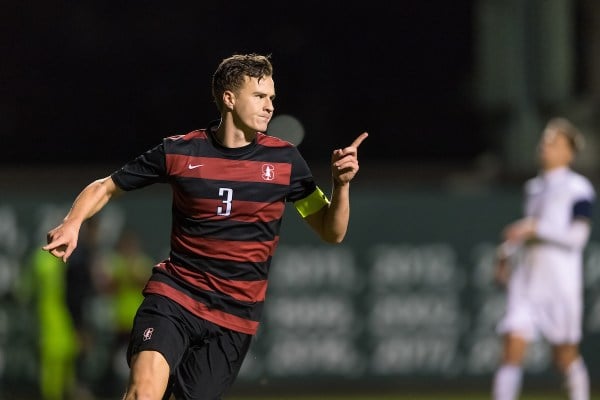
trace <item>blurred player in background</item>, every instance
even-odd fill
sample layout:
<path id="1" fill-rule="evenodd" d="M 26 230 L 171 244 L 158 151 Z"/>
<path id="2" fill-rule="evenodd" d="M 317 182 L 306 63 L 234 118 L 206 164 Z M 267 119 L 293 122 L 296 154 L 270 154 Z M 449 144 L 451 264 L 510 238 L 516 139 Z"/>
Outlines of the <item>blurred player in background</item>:
<path id="1" fill-rule="evenodd" d="M 40 400 L 63 400 L 69 398 L 76 398 L 76 359 L 79 349 L 79 343 L 74 323 L 67 307 L 66 296 L 66 265 L 48 253 L 39 249 L 30 256 L 29 265 L 23 279 L 29 281 L 22 286 L 25 290 L 24 294 L 27 300 L 35 300 L 38 322 L 39 378 Z"/>
<path id="2" fill-rule="evenodd" d="M 99 240 L 100 222 L 97 218 L 90 218 L 80 232 L 78 245 L 67 262 L 66 277 L 66 302 L 76 330 L 79 345 L 77 354 L 75 375 L 77 396 L 82 399 L 91 397 L 93 392 L 94 380 L 90 369 L 93 365 L 90 361 L 93 352 L 97 344 L 97 334 L 90 318 L 93 300 L 100 292 L 97 277 L 101 264 L 101 248 Z"/>
<path id="3" fill-rule="evenodd" d="M 81 224 L 105 206 L 110 199 L 123 192 L 140 188 L 156 183 L 169 183 L 173 191 L 171 247 L 169 258 L 156 266 L 144 290 L 145 298 L 135 317 L 128 353 L 130 377 L 125 399 L 168 399 L 171 392 L 178 399 L 219 399 L 235 380 L 259 323 L 264 303 L 270 262 L 278 242 L 285 202 L 292 202 L 300 214 L 324 241 L 338 244 L 345 237 L 349 219 L 350 182 L 358 171 L 357 149 L 368 133 L 363 133 L 348 147 L 334 150 L 331 157 L 332 193 L 330 201 L 318 187 L 307 164 L 292 144 L 264 134 L 274 111 L 275 88 L 270 57 L 253 54 L 231 56 L 222 61 L 213 75 L 212 90 L 221 118 L 204 129 L 164 139 L 161 144 L 139 156 L 108 177 L 92 182 L 78 196 L 61 224 L 48 233 L 48 244 L 43 248 L 66 261 L 76 246 Z"/>
<path id="4" fill-rule="evenodd" d="M 499 247 L 496 268 L 496 279 L 507 286 L 507 309 L 498 326 L 498 332 L 504 335 L 502 361 L 494 377 L 493 386 L 493 399 L 498 400 L 512 400 L 518 397 L 521 387 L 523 363 L 528 343 L 542 336 L 552 345 L 554 362 L 564 377 L 570 400 L 589 400 L 589 380 L 587 370 L 579 351 L 579 345 L 582 333 L 583 293 L 583 251 L 589 239 L 592 206 L 595 200 L 595 192 L 590 181 L 570 168 L 576 154 L 583 147 L 583 138 L 578 130 L 566 119 L 556 118 L 548 121 L 539 143 L 540 174 L 525 183 L 525 217 L 510 224 L 503 231 L 504 242 Z"/>
<path id="5" fill-rule="evenodd" d="M 123 356 L 127 347 L 131 330 L 136 312 L 143 300 L 142 291 L 151 273 L 152 259 L 145 252 L 142 246 L 141 239 L 134 230 L 126 228 L 121 233 L 113 251 L 107 254 L 104 266 L 107 279 L 107 286 L 106 290 L 110 295 L 114 320 L 115 337 L 116 341 L 112 349 L 114 353 L 112 357 L 114 374 L 119 380 L 127 378 L 128 368 Z"/>

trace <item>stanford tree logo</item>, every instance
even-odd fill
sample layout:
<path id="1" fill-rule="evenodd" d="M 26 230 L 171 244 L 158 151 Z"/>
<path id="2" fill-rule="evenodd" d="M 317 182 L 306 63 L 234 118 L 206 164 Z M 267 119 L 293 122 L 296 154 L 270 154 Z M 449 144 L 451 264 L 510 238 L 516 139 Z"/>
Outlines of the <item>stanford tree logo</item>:
<path id="1" fill-rule="evenodd" d="M 154 330 L 155 329 L 150 327 L 145 330 L 143 334 L 143 340 L 146 341 L 151 339 Z"/>
<path id="2" fill-rule="evenodd" d="M 274 180 L 275 176 L 275 172 L 274 171 L 275 169 L 273 165 L 269 164 L 263 164 L 262 167 L 262 176 L 263 180 L 269 181 Z"/>

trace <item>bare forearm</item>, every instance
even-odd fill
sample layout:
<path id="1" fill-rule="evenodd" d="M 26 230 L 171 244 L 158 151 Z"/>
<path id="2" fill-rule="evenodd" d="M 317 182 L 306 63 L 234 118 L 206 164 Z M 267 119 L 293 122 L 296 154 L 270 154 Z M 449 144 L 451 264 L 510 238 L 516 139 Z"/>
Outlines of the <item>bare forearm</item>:
<path id="1" fill-rule="evenodd" d="M 97 180 L 88 185 L 76 198 L 70 210 L 63 220 L 61 224 L 48 232 L 47 239 L 47 245 L 43 246 L 43 249 L 66 262 L 76 247 L 79 233 L 82 223 L 103 208 L 113 195 L 117 194 L 119 190 L 110 177 Z"/>
<path id="2" fill-rule="evenodd" d="M 365 131 L 355 139 L 350 146 L 340 149 L 333 150 L 331 163 L 333 187 L 330 203 L 314 214 L 306 216 L 306 220 L 324 241 L 331 243 L 341 243 L 346 234 L 348 226 L 350 211 L 350 182 L 355 176 L 359 169 L 357 154 L 358 147 L 368 135 Z"/>
<path id="3" fill-rule="evenodd" d="M 334 184 L 331 198 L 331 202 L 323 217 L 323 225 L 324 229 L 322 235 L 324 240 L 331 243 L 340 243 L 344 239 L 348 227 L 350 211 L 350 200 L 349 189 L 350 183 L 343 184 L 345 185 Z"/>
<path id="4" fill-rule="evenodd" d="M 103 178 L 90 183 L 76 198 L 70 210 L 63 220 L 66 221 L 76 222 L 80 224 L 87 219 L 93 216 L 105 206 L 113 195 L 115 190 L 114 184 L 110 178 Z"/>

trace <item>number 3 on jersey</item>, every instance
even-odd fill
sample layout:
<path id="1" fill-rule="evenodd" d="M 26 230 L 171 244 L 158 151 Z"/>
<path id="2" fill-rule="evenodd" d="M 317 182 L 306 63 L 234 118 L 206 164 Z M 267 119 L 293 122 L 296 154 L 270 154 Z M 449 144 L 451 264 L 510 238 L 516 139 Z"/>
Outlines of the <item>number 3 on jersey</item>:
<path id="1" fill-rule="evenodd" d="M 225 188 L 221 187 L 223 188 L 219 188 L 219 197 L 223 198 L 222 202 L 225 206 L 217 206 L 217 215 L 222 216 L 229 216 L 231 213 L 232 204 L 233 190 L 230 188 Z"/>

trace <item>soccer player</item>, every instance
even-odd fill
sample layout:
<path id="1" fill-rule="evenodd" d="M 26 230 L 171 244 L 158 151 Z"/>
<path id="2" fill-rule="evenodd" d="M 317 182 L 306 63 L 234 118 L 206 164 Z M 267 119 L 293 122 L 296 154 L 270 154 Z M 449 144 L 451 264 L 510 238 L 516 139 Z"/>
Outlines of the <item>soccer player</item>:
<path id="1" fill-rule="evenodd" d="M 137 157 L 109 176 L 92 182 L 77 197 L 62 223 L 48 233 L 48 244 L 42 248 L 66 261 L 76 246 L 78 233 L 82 223 L 97 212 L 118 194 L 156 183 L 170 183 L 173 192 L 171 246 L 169 257 L 155 266 L 144 291 L 145 298 L 135 317 L 127 357 L 130 368 L 130 378 L 124 399 L 168 399 L 172 392 L 176 399 L 220 399 L 236 378 L 253 336 L 257 331 L 265 298 L 269 265 L 278 242 L 285 202 L 291 202 L 304 219 L 325 242 L 340 243 L 346 234 L 350 213 L 349 194 L 350 182 L 358 171 L 357 149 L 368 133 L 361 133 L 349 147 L 334 150 L 331 157 L 332 191 L 329 199 L 316 184 L 309 168 L 294 145 L 264 133 L 274 111 L 275 87 L 270 56 L 243 54 L 222 59 L 213 76 L 212 91 L 221 118 L 202 129 L 179 136 L 168 137 L 155 147 Z"/>
<path id="2" fill-rule="evenodd" d="M 519 396 L 522 378 L 522 367 L 528 343 L 542 336 L 551 344 L 555 365 L 564 377 L 570 400 L 587 400 L 589 396 L 589 380 L 587 370 L 578 348 L 582 336 L 583 284 L 582 254 L 590 234 L 590 218 L 595 196 L 594 188 L 588 179 L 572 170 L 570 166 L 577 152 L 582 149 L 583 139 L 579 131 L 565 118 L 554 118 L 547 123 L 538 146 L 540 173 L 525 183 L 525 217 L 508 225 L 503 232 L 504 242 L 499 246 L 496 276 L 501 283 L 507 284 L 507 302 L 506 311 L 498 326 L 499 333 L 504 335 L 502 361 L 493 379 L 493 399 L 498 400 L 512 400 Z M 509 275 L 509 265 L 515 266 Z"/>

